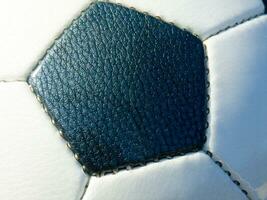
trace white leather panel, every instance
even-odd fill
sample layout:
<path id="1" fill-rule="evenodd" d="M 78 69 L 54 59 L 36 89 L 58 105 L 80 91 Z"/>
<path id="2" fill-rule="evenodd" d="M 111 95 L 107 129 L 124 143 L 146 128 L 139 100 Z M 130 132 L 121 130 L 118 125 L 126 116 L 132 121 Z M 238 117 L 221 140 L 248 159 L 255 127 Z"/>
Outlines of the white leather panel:
<path id="1" fill-rule="evenodd" d="M 225 28 L 243 20 L 264 12 L 264 8 L 263 4 L 261 0 L 163 0 L 110 0 L 113 2 L 120 3 L 126 6 L 130 7 L 134 7 L 138 10 L 149 13 L 154 16 L 159 16 L 168 22 L 172 22 L 179 26 L 179 27 L 188 29 L 192 32 L 198 35 L 203 39 Z"/>
<path id="2" fill-rule="evenodd" d="M 267 127 L 267 48 L 267 16 L 265 15 L 240 25 L 209 39 L 205 42 L 208 51 L 210 75 L 210 120 L 209 139 L 206 147 L 209 149 L 222 160 L 257 192 L 260 198 L 267 199 Z"/>
<path id="3" fill-rule="evenodd" d="M 0 200 L 78 200 L 82 194 L 85 185 L 88 177 L 83 173 L 81 167 L 74 158 L 72 154 L 63 141 L 52 124 L 49 118 L 26 84 L 21 82 L 11 83 L 1 83 L 0 84 L 0 158 Z"/>
<path id="4" fill-rule="evenodd" d="M 107 175 L 103 177 L 91 177 L 89 187 L 85 195 L 84 200 L 126 200 L 178 200 L 176 199 L 189 200 L 195 199 L 202 200 L 212 199 L 221 200 L 246 199 L 237 186 L 233 184 L 229 178 L 208 156 L 203 153 L 195 153 L 184 156 L 162 161 L 158 163 L 152 163 L 142 167 L 128 171 L 122 171 L 114 175 Z"/>
<path id="5" fill-rule="evenodd" d="M 89 4 L 90 0 L 42 0 L 0 0 L 0 25 L 1 29 L 0 34 L 0 80 L 25 80 L 27 75 L 37 62 L 44 54 L 48 47 L 52 44 L 54 40 L 72 20 L 74 18 L 79 15 L 82 9 L 86 8 Z"/>
<path id="6" fill-rule="evenodd" d="M 43 56 L 47 48 L 50 47 L 54 40 L 72 20 L 74 18 L 79 15 L 81 11 L 88 6 L 91 0 L 48 0 L 44 1 L 40 0 L 2 0 L 0 3 L 0 25 L 1 29 L 0 34 L 0 80 L 25 80 L 28 73 L 36 64 L 39 59 Z M 263 12 L 264 8 L 261 0 L 203 0 L 199 1 L 193 0 L 133 0 L 112 0 L 123 4 L 135 7 L 141 11 L 146 11 L 154 15 L 160 16 L 168 21 L 175 22 L 178 26 L 189 29 L 204 38 L 225 27 Z"/>

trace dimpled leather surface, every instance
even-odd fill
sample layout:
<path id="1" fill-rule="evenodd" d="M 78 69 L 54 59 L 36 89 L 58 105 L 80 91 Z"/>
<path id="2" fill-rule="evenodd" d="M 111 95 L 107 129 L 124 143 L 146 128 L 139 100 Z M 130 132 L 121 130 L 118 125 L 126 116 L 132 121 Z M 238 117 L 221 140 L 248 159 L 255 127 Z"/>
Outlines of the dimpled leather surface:
<path id="1" fill-rule="evenodd" d="M 139 163 L 145 163 L 157 158 L 198 150 L 202 147 L 205 141 L 206 107 L 206 88 L 203 45 L 199 39 L 187 32 L 157 19 L 118 5 L 107 3 L 99 2 L 91 5 L 64 33 L 55 43 L 28 79 L 29 83 L 40 97 L 59 128 L 63 130 L 65 139 L 71 144 L 73 150 L 79 157 L 81 163 L 87 168 L 90 173 L 97 173 Z"/>

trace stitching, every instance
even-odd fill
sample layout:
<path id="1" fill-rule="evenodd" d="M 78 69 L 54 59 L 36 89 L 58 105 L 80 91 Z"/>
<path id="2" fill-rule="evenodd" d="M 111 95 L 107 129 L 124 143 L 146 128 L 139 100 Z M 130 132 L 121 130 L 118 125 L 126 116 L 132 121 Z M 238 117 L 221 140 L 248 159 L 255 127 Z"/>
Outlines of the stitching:
<path id="1" fill-rule="evenodd" d="M 75 160 L 77 160 L 81 166 L 82 170 L 87 177 L 88 180 L 87 181 L 86 185 L 84 187 L 81 197 L 78 199 L 82 200 L 84 196 L 89 185 L 90 177 L 87 176 L 88 174 L 86 170 L 86 167 L 84 165 L 83 166 L 79 160 L 79 156 L 76 154 L 74 152 L 71 147 L 70 143 L 68 142 L 64 136 L 64 134 L 62 130 L 58 127 L 53 118 L 49 113 L 46 106 L 45 106 L 41 100 L 41 98 L 34 90 L 31 85 L 27 82 L 26 82 L 38 101 L 41 105 L 46 114 L 49 116 L 51 123 L 55 126 L 58 131 L 59 135 L 61 136 L 66 143 L 66 147 L 67 145 L 68 149 L 70 149 L 74 156 Z"/>
<path id="2" fill-rule="evenodd" d="M 39 58 L 37 62 L 33 68 L 30 72 L 28 76 L 28 79 L 38 67 L 44 58 L 47 56 L 48 52 L 50 52 L 52 48 L 56 43 L 65 33 L 80 17 L 84 15 L 88 8 L 92 6 L 93 4 L 97 2 L 97 0 L 93 0 L 93 1 L 88 4 L 90 5 L 84 6 L 86 7 L 82 10 L 81 11 L 76 17 L 72 19 L 70 23 L 62 30 L 60 34 L 56 37 L 55 38 L 52 43 L 46 50 L 44 54 Z M 28 80 L 27 81 L 28 83 Z"/>
<path id="3" fill-rule="evenodd" d="M 202 151 L 210 157 L 216 165 L 218 165 L 223 171 L 231 180 L 245 195 L 249 200 L 255 199 L 259 199 L 258 198 L 251 186 L 240 178 L 238 175 L 231 171 L 229 167 L 227 167 L 225 163 L 224 163 L 218 158 L 210 151 L 205 148 L 205 145 L 202 149 Z M 206 98 L 207 107 L 207 119 L 206 117 L 207 123 L 206 130 L 208 130 L 209 126 L 209 119 L 208 117 L 210 113 L 210 108 L 209 110 L 210 104 L 210 90 L 209 71 L 209 62 L 208 64 L 209 59 L 208 54 L 208 50 L 206 44 L 203 42 L 204 51 L 205 55 L 205 59 L 206 77 L 207 99 Z M 207 131 L 206 133 L 206 137 L 208 137 L 207 135 Z"/>
<path id="4" fill-rule="evenodd" d="M 27 82 L 28 85 L 30 89 L 33 93 L 45 112 L 50 118 L 51 123 L 57 128 L 59 134 L 66 142 L 67 147 L 73 152 L 74 156 L 74 157 L 80 164 L 84 173 L 87 174 L 86 171 L 86 167 L 82 165 L 80 161 L 79 162 L 79 158 L 78 154 L 75 153 L 72 148 L 70 144 L 67 140 L 62 130 L 55 121 L 55 120 L 48 111 L 48 110 L 44 103 L 42 102 L 41 97 L 42 96 L 38 95 L 31 85 Z"/>
<path id="5" fill-rule="evenodd" d="M 20 82 L 26 82 L 26 80 L 22 80 L 21 78 L 21 80 L 19 79 L 17 80 L 0 80 L 0 83 L 7 83 Z"/>
<path id="6" fill-rule="evenodd" d="M 179 27 L 179 25 L 174 23 L 174 22 L 166 20 L 167 19 L 160 17 L 162 16 L 154 15 L 151 13 L 146 11 L 142 11 L 134 7 L 128 7 L 120 3 L 114 2 L 109 1 L 111 0 L 95 0 L 95 2 L 104 2 L 117 5 L 123 7 L 136 11 L 145 15 L 153 17 L 159 20 L 175 27 L 180 29 L 181 30 L 186 31 L 190 33 L 196 37 L 203 42 L 210 38 L 228 30 L 244 23 L 254 19 L 265 14 L 265 12 L 264 11 L 251 17 L 245 18 L 231 25 L 229 25 L 222 29 L 212 34 L 205 38 L 201 38 L 196 32 L 195 34 L 193 30 L 182 27 Z M 265 10 L 267 13 L 267 6 Z"/>
<path id="7" fill-rule="evenodd" d="M 220 160 L 215 157 L 213 153 L 212 153 L 208 150 L 204 150 L 204 147 L 203 149 L 204 153 L 208 155 L 213 161 L 216 165 L 217 165 L 223 170 L 225 174 L 229 176 L 229 177 L 235 185 L 237 185 L 240 190 L 244 193 L 249 200 L 251 200 L 251 198 L 249 192 L 241 185 L 240 180 L 237 180 L 234 176 L 233 178 L 232 174 L 229 169 L 226 169 L 224 164 Z M 210 89 L 209 72 L 209 68 L 208 61 L 209 61 L 207 48 L 206 43 L 205 45 L 203 41 L 203 45 L 205 56 L 205 61 L 206 79 L 207 98 L 206 100 L 207 106 L 207 116 L 206 121 L 207 119 L 206 126 L 206 131 L 209 127 L 209 123 L 208 118 L 210 111 L 209 107 L 210 97 Z"/>
<path id="8" fill-rule="evenodd" d="M 218 31 L 212 34 L 204 39 L 203 38 L 203 42 L 207 40 L 212 37 L 224 32 L 230 29 L 235 28 L 235 27 L 245 23 L 252 20 L 257 18 L 263 15 L 264 15 L 264 10 L 263 12 L 255 15 L 251 17 L 245 18 L 241 20 L 240 21 L 226 27 L 225 28 Z"/>
<path id="9" fill-rule="evenodd" d="M 47 55 L 51 50 L 56 43 L 65 33 L 78 19 L 84 15 L 88 8 L 92 6 L 92 5 L 98 1 L 94 0 L 87 6 L 70 22 L 68 26 L 66 26 L 60 34 L 56 37 L 52 43 L 49 48 L 47 48 L 44 54 L 39 58 L 37 62 L 33 68 L 30 72 L 26 81 L 30 89 L 33 93 L 40 104 L 42 105 L 43 109 L 45 112 L 50 118 L 50 120 L 52 123 L 57 129 L 59 134 L 63 139 L 66 143 L 67 147 L 70 149 L 74 156 L 75 160 L 77 160 L 81 166 L 82 169 L 85 174 L 91 175 L 92 174 L 88 173 L 88 170 L 81 162 L 78 154 L 75 153 L 70 144 L 64 135 L 64 133 L 60 127 L 59 128 L 59 124 L 56 124 L 55 119 L 49 113 L 47 108 L 41 99 L 41 96 L 37 94 L 37 93 L 29 83 L 29 79 L 31 76 L 37 69 L 40 65 L 40 64 Z"/>
<path id="10" fill-rule="evenodd" d="M 137 11 L 135 12 L 141 13 L 146 16 L 152 17 L 158 19 L 160 21 L 175 27 L 181 30 L 188 32 L 197 38 L 201 41 L 202 41 L 201 37 L 197 34 L 195 33 L 191 30 L 183 27 L 178 27 L 180 26 L 171 21 L 167 20 L 166 19 L 162 17 L 157 15 L 153 15 L 152 13 L 145 11 L 140 10 L 132 6 L 129 7 L 122 4 L 123 3 L 113 2 L 109 0 L 95 0 L 95 2 L 102 2 L 111 4 L 120 6 L 126 8 L 130 10 Z"/>
<path id="11" fill-rule="evenodd" d="M 248 183 L 243 180 L 236 174 L 232 171 L 230 169 L 225 163 L 216 156 L 209 150 L 205 149 L 205 145 L 203 148 L 203 152 L 209 156 L 214 163 L 220 167 L 223 171 L 231 180 L 241 191 L 249 200 L 255 199 L 259 199 L 252 187 Z M 219 31 L 202 40 L 205 52 L 205 63 L 207 75 L 207 88 L 208 92 L 207 97 L 207 126 L 209 126 L 208 120 L 209 122 L 208 116 L 210 112 L 209 106 L 210 94 L 209 70 L 208 60 L 208 54 L 207 47 L 205 43 L 206 40 L 212 37 L 229 30 L 239 25 L 240 25 L 264 15 L 264 13 L 261 13 L 254 16 L 242 20 Z"/>
<path id="12" fill-rule="evenodd" d="M 255 192 L 254 194 L 253 189 L 250 188 L 249 185 L 244 183 L 238 175 L 234 174 L 235 173 L 228 168 L 225 163 L 216 156 L 211 151 L 203 149 L 204 153 L 208 155 L 215 164 L 220 167 L 223 171 L 231 180 L 242 192 L 249 200 L 251 200 L 258 197 L 255 197 Z"/>
<path id="13" fill-rule="evenodd" d="M 80 198 L 80 200 L 84 200 L 83 199 L 86 193 L 87 189 L 89 185 L 90 179 L 90 177 L 88 177 L 87 181 L 82 194 Z"/>
<path id="14" fill-rule="evenodd" d="M 30 84 L 28 84 L 31 90 L 35 95 L 37 99 L 40 103 L 42 106 L 44 110 L 48 115 L 49 116 L 52 123 L 58 130 L 58 132 L 62 138 L 66 141 L 67 147 L 73 152 L 74 156 L 74 157 L 79 163 L 82 167 L 83 172 L 88 175 L 93 176 L 99 177 L 104 176 L 108 174 L 117 174 L 119 171 L 130 170 L 140 167 L 145 166 L 151 163 L 157 163 L 166 159 L 171 159 L 176 157 L 185 155 L 188 153 L 192 153 L 197 152 L 201 150 L 201 146 L 192 146 L 185 149 L 180 149 L 175 152 L 169 152 L 165 154 L 161 155 L 156 158 L 151 159 L 143 162 L 133 163 L 128 163 L 125 165 L 118 166 L 116 169 L 104 170 L 100 172 L 96 172 L 92 173 L 88 170 L 90 169 L 81 163 L 79 156 L 72 148 L 70 144 L 64 135 L 64 133 L 61 128 L 60 129 L 58 122 L 57 124 L 55 120 L 49 113 L 47 108 L 44 104 L 41 99 L 41 96 L 39 96 Z M 206 136 L 205 139 L 204 144 L 206 140 Z M 207 125 L 206 128 L 208 127 Z"/>
<path id="15" fill-rule="evenodd" d="M 175 24 L 174 22 L 168 21 L 164 19 L 159 16 L 155 16 L 148 12 L 141 11 L 137 9 L 134 7 L 127 7 L 123 5 L 120 3 L 110 2 L 110 0 L 93 0 L 86 8 L 81 11 L 79 15 L 70 22 L 68 26 L 66 26 L 60 34 L 56 37 L 55 38 L 51 45 L 47 49 L 43 55 L 43 56 L 40 57 L 35 65 L 29 74 L 28 78 L 36 69 L 37 69 L 40 64 L 41 61 L 45 58 L 48 53 L 56 43 L 65 33 L 80 17 L 82 17 L 89 8 L 96 3 L 100 2 L 107 3 L 120 6 L 143 14 L 143 15 L 153 17 L 161 21 L 162 22 L 166 23 L 179 29 L 190 33 L 201 41 L 203 41 L 199 35 L 195 33 L 192 32 L 194 31 L 184 28 L 182 28 Z"/>
<path id="16" fill-rule="evenodd" d="M 186 148 L 180 149 L 176 151 L 172 152 L 167 152 L 164 154 L 160 155 L 156 158 L 144 161 L 145 162 L 135 163 L 127 163 L 126 165 L 122 165 L 115 169 L 108 170 L 104 170 L 99 173 L 100 172 L 98 172 L 93 173 L 89 172 L 94 170 L 88 170 L 90 169 L 81 163 L 79 156 L 72 147 L 70 143 L 68 141 L 64 134 L 64 132 L 60 126 L 60 124 L 56 122 L 56 120 L 49 112 L 45 104 L 42 99 L 42 98 L 34 88 L 27 82 L 30 89 L 36 97 L 38 101 L 42 106 L 44 111 L 45 111 L 50 118 L 51 123 L 57 128 L 58 132 L 62 138 L 66 141 L 67 147 L 73 152 L 74 156 L 74 157 L 80 164 L 85 174 L 87 174 L 91 176 L 98 176 L 98 177 L 106 175 L 111 173 L 115 174 L 123 170 L 130 170 L 134 168 L 144 166 L 150 163 L 156 163 L 162 160 L 167 159 L 172 159 L 173 157 L 186 155 L 184 154 L 189 153 L 200 151 L 202 148 L 202 146 L 198 145 L 191 146 Z M 205 137 L 203 143 L 205 143 L 207 138 Z M 208 123 L 207 121 L 206 128 L 207 129 L 208 127 Z"/>
<path id="17" fill-rule="evenodd" d="M 31 90 L 35 95 L 37 99 L 42 106 L 44 110 L 48 115 L 49 116 L 52 123 L 58 130 L 58 132 L 62 138 L 66 141 L 67 145 L 68 148 L 73 152 L 74 156 L 74 157 L 80 164 L 84 173 L 93 176 L 103 176 L 111 173 L 115 174 L 120 171 L 123 170 L 128 170 L 145 165 L 152 162 L 158 162 L 164 159 L 170 159 L 176 156 L 180 156 L 184 155 L 189 152 L 196 152 L 202 149 L 201 148 L 200 146 L 192 146 L 188 148 L 184 149 L 177 150 L 176 152 L 168 152 L 168 155 L 161 155 L 157 158 L 145 161 L 146 162 L 140 163 L 132 163 L 125 165 L 119 167 L 115 169 L 103 171 L 100 173 L 90 173 L 89 168 L 82 164 L 80 160 L 79 155 L 73 150 L 71 145 L 66 138 L 62 129 L 60 126 L 49 112 L 46 106 L 42 100 L 40 95 L 34 89 L 29 83 L 29 78 L 35 71 L 46 56 L 54 45 L 69 28 L 70 27 L 84 14 L 87 9 L 95 3 L 100 2 L 108 3 L 113 4 L 124 7 L 126 6 L 124 6 L 118 3 L 111 3 L 107 0 L 95 0 L 90 3 L 85 9 L 81 11 L 80 15 L 74 19 L 72 21 L 69 26 L 65 28 L 61 34 L 55 39 L 51 46 L 47 49 L 45 53 L 38 61 L 35 67 L 33 68 L 28 77 L 27 82 Z M 147 16 L 150 16 L 156 18 L 161 21 L 170 25 L 178 28 L 181 30 L 189 32 L 196 37 L 201 41 L 200 37 L 197 35 L 192 33 L 192 31 L 180 28 L 173 23 L 171 22 L 167 22 L 163 20 L 158 16 L 153 16 L 146 12 L 141 12 L 132 7 L 130 8 L 126 7 L 127 8 L 143 14 Z M 206 123 L 206 128 L 208 128 L 208 120 Z M 207 102 L 209 98 L 209 95 L 207 95 Z M 208 74 L 208 70 L 206 70 L 207 75 Z M 204 144 L 206 140 L 206 137 L 203 139 L 205 139 Z M 206 54 L 205 58 L 207 58 Z M 208 80 L 207 83 L 209 83 Z M 209 112 L 208 109 L 207 112 Z M 206 63 L 206 59 L 205 60 Z"/>
<path id="18" fill-rule="evenodd" d="M 83 171 L 86 175 L 100 177 L 110 174 L 116 174 L 121 171 L 128 170 L 130 170 L 144 166 L 145 166 L 151 163 L 157 163 L 165 160 L 166 159 L 172 159 L 179 156 L 183 156 L 187 154 L 188 153 L 192 153 L 197 152 L 201 150 L 201 146 L 192 146 L 185 149 L 180 149 L 175 152 L 169 152 L 165 154 L 161 155 L 156 158 L 151 159 L 143 162 L 133 163 L 128 163 L 125 165 L 118 166 L 116 169 L 104 170 L 100 172 L 97 172 L 91 173 L 92 169 L 90 172 L 89 168 L 82 164 L 80 160 L 79 156 L 72 147 L 71 145 L 66 138 L 63 131 L 62 130 L 59 126 L 59 125 L 51 115 L 48 110 L 46 106 L 44 104 L 41 99 L 41 96 L 36 93 L 36 92 L 30 84 L 28 84 L 29 87 L 36 97 L 36 98 L 41 105 L 42 105 L 43 109 L 50 118 L 51 123 L 57 128 L 58 132 L 60 135 L 66 142 L 67 147 L 71 150 L 74 155 L 74 158 L 78 161 L 81 166 Z M 84 190 L 88 187 L 87 183 Z M 206 136 L 205 139 L 204 144 L 206 140 Z M 89 185 L 89 180 L 88 183 Z M 84 195 L 85 191 L 83 194 Z"/>
<path id="19" fill-rule="evenodd" d="M 145 162 L 131 163 L 127 163 L 126 165 L 122 165 L 116 168 L 117 169 L 103 171 L 100 173 L 93 173 L 92 175 L 97 177 L 101 177 L 109 174 L 113 174 L 114 175 L 122 171 L 128 171 L 139 168 L 145 166 L 149 165 L 149 164 L 162 162 L 166 160 L 173 159 L 177 157 L 183 156 L 189 153 L 199 152 L 201 149 L 197 147 L 191 149 L 185 150 L 187 151 L 179 150 L 175 152 L 168 152 L 168 155 L 165 154 L 149 160 L 143 161 Z"/>
<path id="20" fill-rule="evenodd" d="M 251 194 L 254 194 L 249 192 L 248 191 L 241 182 L 241 181 L 237 176 L 233 176 L 233 172 L 230 172 L 229 168 L 227 168 L 223 162 L 214 156 L 214 154 L 208 150 L 205 150 L 205 145 L 202 150 L 202 151 L 210 157 L 214 163 L 220 167 L 223 171 L 231 180 L 246 196 L 249 200 L 252 200 L 252 196 L 256 196 Z M 208 60 L 209 62 L 208 52 L 206 44 L 203 41 L 203 45 L 205 56 L 205 61 L 206 75 L 206 79 L 207 97 L 206 101 L 207 105 L 207 114 L 206 118 L 207 122 L 206 126 L 206 130 L 208 130 L 209 126 L 209 119 L 208 117 L 210 113 L 210 94 L 210 90 L 209 71 L 209 65 Z M 221 30 L 219 33 L 222 32 Z M 230 28 L 226 29 L 227 30 Z"/>
<path id="21" fill-rule="evenodd" d="M 207 104 L 206 113 L 206 127 L 205 127 L 206 129 L 205 136 L 209 127 L 209 122 L 208 117 L 210 113 L 209 103 L 210 99 L 210 89 L 209 72 L 209 67 L 208 62 L 209 60 L 207 48 L 206 43 L 205 45 L 202 41 L 204 53 L 204 64 L 206 75 L 205 79 L 206 83 L 206 93 L 207 91 L 206 98 L 206 106 Z"/>
<path id="22" fill-rule="evenodd" d="M 223 171 L 231 180 L 246 196 L 249 200 L 252 200 L 252 197 L 255 197 L 255 193 L 254 195 L 253 192 L 248 192 L 248 188 L 250 191 L 254 191 L 247 186 L 246 188 L 242 183 L 241 185 L 241 179 L 237 176 L 236 175 L 234 176 L 233 172 L 231 172 L 229 168 L 226 167 L 224 163 L 215 156 L 214 155 L 213 153 L 208 150 L 205 150 L 205 145 L 202 150 L 203 152 L 209 156 L 214 163 L 220 167 Z M 210 113 L 210 90 L 209 71 L 209 65 L 208 60 L 209 62 L 208 52 L 206 44 L 203 41 L 203 45 L 205 56 L 205 60 L 206 80 L 207 97 L 206 101 L 207 107 L 206 129 L 208 131 L 209 125 L 209 119 L 208 117 Z M 206 130 L 206 134 L 207 134 L 207 132 Z"/>

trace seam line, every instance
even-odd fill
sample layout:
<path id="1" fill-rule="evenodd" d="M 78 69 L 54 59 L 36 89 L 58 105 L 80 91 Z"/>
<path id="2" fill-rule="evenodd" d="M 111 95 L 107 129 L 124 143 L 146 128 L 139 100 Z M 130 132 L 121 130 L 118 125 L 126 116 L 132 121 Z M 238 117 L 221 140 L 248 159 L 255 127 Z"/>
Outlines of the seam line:
<path id="1" fill-rule="evenodd" d="M 222 33 L 236 27 L 245 23 L 253 20 L 254 19 L 255 19 L 264 15 L 264 11 L 260 13 L 250 17 L 246 18 L 243 19 L 238 22 L 234 23 L 234 24 L 226 26 L 225 28 L 221 29 L 218 31 L 214 33 L 202 40 L 202 42 L 204 42 L 209 39 L 220 34 L 221 33 Z"/>
<path id="2" fill-rule="evenodd" d="M 258 199 L 253 189 L 246 183 L 235 173 L 230 169 L 229 168 L 226 164 L 210 151 L 205 149 L 203 149 L 203 152 L 210 157 L 211 160 L 227 175 L 231 180 L 240 190 L 247 198 L 249 200 L 251 200 Z"/>
<path id="3" fill-rule="evenodd" d="M 221 169 L 241 191 L 247 198 L 247 199 L 252 200 L 252 195 L 253 197 L 255 196 L 253 192 L 249 192 L 253 190 L 251 188 L 248 192 L 248 189 L 244 187 L 243 186 L 243 182 L 241 185 L 241 180 L 239 179 L 237 175 L 236 177 L 233 173 L 229 168 L 227 168 L 225 164 L 219 159 L 210 151 L 204 147 L 203 146 L 202 152 L 209 156 L 212 161 L 221 168 Z M 203 40 L 203 45 L 205 56 L 205 62 L 206 78 L 207 100 L 206 98 L 207 106 L 207 112 L 206 131 L 209 127 L 209 122 L 208 118 L 210 111 L 209 107 L 210 105 L 210 88 L 209 75 L 210 77 L 209 70 L 209 63 L 208 50 L 206 45 Z M 227 31 L 229 29 L 228 27 Z"/>
<path id="4" fill-rule="evenodd" d="M 0 83 L 8 83 L 21 82 L 25 82 L 26 84 L 26 80 L 0 80 Z"/>
<path id="5" fill-rule="evenodd" d="M 92 177 L 88 177 L 86 184 L 84 187 L 83 192 L 80 198 L 80 200 L 83 200 L 84 198 L 89 185 L 90 179 Z"/>

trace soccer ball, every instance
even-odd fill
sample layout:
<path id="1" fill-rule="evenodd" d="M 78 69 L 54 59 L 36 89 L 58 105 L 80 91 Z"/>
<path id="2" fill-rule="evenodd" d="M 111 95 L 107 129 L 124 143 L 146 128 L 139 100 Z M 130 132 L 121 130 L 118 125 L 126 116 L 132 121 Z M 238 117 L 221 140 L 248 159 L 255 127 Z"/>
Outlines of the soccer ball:
<path id="1" fill-rule="evenodd" d="M 239 199 L 267 199 L 267 133 L 266 129 L 267 103 L 267 16 L 265 10 L 266 0 L 204 0 L 200 1 L 186 0 L 130 0 L 92 1 L 54 0 L 42 1 L 25 0 L 27 1 L 0 2 L 0 21 L 1 25 L 0 40 L 0 158 L 0 199 L 11 200 L 147 200 L 206 199 L 226 200 Z"/>

